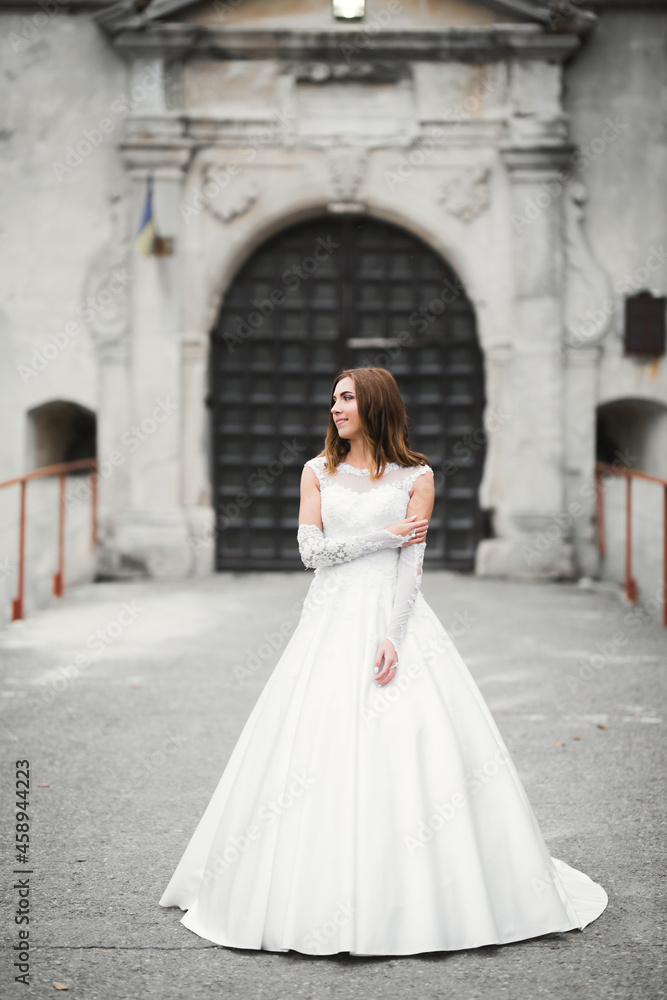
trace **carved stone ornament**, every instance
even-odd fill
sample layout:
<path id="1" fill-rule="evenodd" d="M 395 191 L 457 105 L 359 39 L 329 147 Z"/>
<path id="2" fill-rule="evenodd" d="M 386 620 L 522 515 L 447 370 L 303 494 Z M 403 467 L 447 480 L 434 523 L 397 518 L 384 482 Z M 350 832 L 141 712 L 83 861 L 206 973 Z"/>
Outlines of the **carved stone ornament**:
<path id="1" fill-rule="evenodd" d="M 587 192 L 583 184 L 575 182 L 566 189 L 565 216 L 566 284 L 565 302 L 566 344 L 574 348 L 595 345 L 602 339 L 609 328 L 615 304 L 608 275 L 594 257 L 586 239 L 583 226 L 584 208 Z"/>
<path id="2" fill-rule="evenodd" d="M 349 147 L 338 147 L 327 150 L 326 156 L 329 175 L 330 201 L 337 203 L 349 203 L 358 201 L 360 189 L 365 180 L 368 161 L 368 156 L 366 150 Z"/>
<path id="3" fill-rule="evenodd" d="M 116 344 L 123 340 L 128 328 L 129 310 L 129 289 L 131 274 L 128 264 L 129 239 L 121 233 L 121 196 L 117 194 L 111 197 L 111 214 L 112 236 L 103 250 L 94 257 L 84 279 L 83 298 L 77 310 L 83 321 L 93 333 L 100 346 Z"/>
<path id="4" fill-rule="evenodd" d="M 226 164 L 210 162 L 202 165 L 200 192 L 205 210 L 222 224 L 227 224 L 247 213 L 259 198 L 259 188 L 254 181 L 231 172 Z"/>
<path id="5" fill-rule="evenodd" d="M 441 185 L 439 199 L 448 213 L 464 222 L 470 222 L 484 211 L 488 205 L 490 200 L 489 185 L 490 169 L 485 167 L 473 167 L 469 169 L 460 169 L 446 173 L 446 181 Z"/>

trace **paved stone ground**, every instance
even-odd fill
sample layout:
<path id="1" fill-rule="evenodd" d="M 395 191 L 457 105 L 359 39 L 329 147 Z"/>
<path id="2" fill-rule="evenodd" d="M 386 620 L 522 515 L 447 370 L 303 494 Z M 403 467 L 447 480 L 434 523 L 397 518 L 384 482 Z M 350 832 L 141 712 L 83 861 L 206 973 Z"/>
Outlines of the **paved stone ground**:
<path id="1" fill-rule="evenodd" d="M 665 996 L 663 952 L 664 728 L 667 631 L 628 608 L 617 593 L 574 585 L 506 583 L 431 570 L 423 581 L 424 595 L 455 639 L 495 716 L 523 780 L 552 854 L 587 872 L 607 889 L 611 902 L 603 915 L 586 929 L 500 947 L 395 958 L 316 957 L 230 949 L 210 945 L 179 924 L 180 910 L 159 908 L 158 900 L 219 778 L 244 723 L 281 652 L 279 646 L 239 683 L 234 670 L 286 621 L 295 625 L 311 574 L 225 574 L 184 584 L 106 583 L 75 588 L 61 601 L 1 631 L 3 738 L 0 785 L 3 844 L 3 943 L 0 998 L 55 996 L 54 981 L 69 986 L 68 996 L 84 1000 L 250 998 L 465 1000 L 534 1000 L 541 997 L 619 1000 Z M 30 985 L 13 982 L 18 891 L 13 888 L 13 792 L 15 761 L 31 761 Z"/>

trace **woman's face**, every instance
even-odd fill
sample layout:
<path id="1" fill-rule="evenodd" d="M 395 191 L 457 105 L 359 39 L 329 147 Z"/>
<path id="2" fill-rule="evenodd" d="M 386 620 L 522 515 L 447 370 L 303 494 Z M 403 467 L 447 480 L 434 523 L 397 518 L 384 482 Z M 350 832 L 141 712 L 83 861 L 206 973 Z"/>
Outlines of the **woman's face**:
<path id="1" fill-rule="evenodd" d="M 340 437 L 347 439 L 355 438 L 361 431 L 361 427 L 353 379 L 348 376 L 339 381 L 334 390 L 331 412 Z"/>

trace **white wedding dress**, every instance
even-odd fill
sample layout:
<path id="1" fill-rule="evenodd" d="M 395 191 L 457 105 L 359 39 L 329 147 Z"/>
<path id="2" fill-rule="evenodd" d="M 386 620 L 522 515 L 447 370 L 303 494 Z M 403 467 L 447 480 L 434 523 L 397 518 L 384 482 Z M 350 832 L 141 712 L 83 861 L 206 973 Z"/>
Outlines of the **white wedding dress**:
<path id="1" fill-rule="evenodd" d="M 379 479 L 344 462 L 329 476 L 321 456 L 307 462 L 320 480 L 322 531 L 312 524 L 298 527 L 299 548 L 306 567 L 316 567 L 299 621 L 243 729 L 217 787 L 159 903 L 188 909 L 181 923 L 205 939 L 224 946 L 311 954 L 400 955 L 499 944 L 583 927 L 600 915 L 608 902 L 604 889 L 583 873 L 550 856 L 520 780 L 490 712 L 456 648 L 420 590 L 424 543 L 403 547 L 404 538 L 385 529 L 405 517 L 411 491 L 419 474 L 433 475 L 429 466 L 405 467 L 390 462 Z M 384 687 L 374 683 L 374 659 L 383 638 L 391 637 L 399 656 L 397 676 Z"/>

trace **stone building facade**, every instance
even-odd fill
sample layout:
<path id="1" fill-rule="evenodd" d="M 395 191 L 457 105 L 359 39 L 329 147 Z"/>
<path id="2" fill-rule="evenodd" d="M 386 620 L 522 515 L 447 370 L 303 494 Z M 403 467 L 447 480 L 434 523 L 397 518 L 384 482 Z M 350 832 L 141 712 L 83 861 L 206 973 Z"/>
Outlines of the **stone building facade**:
<path id="1" fill-rule="evenodd" d="M 593 472 L 596 456 L 667 477 L 667 375 L 663 353 L 628 350 L 626 302 L 643 292 L 655 327 L 667 285 L 665 95 L 667 18 L 663 2 L 487 0 L 368 0 L 354 21 L 328 0 L 158 0 L 105 4 L 47 1 L 37 5 L 3 2 L 0 22 L 7 61 L 3 171 L 2 415 L 0 477 L 80 451 L 94 424 L 101 469 L 101 570 L 110 576 L 137 568 L 156 576 L 181 576 L 223 568 L 299 568 L 295 536 L 301 466 L 322 447 L 331 379 L 340 365 L 382 364 L 395 373 L 411 413 L 413 446 L 429 454 L 437 485 L 430 563 L 487 574 L 544 577 L 604 574 L 595 546 Z M 147 258 L 134 251 L 134 240 L 150 178 L 158 241 Z M 650 531 L 639 547 L 650 588 L 656 557 Z M 608 490 L 610 548 L 616 531 L 614 485 Z M 652 525 L 654 499 L 640 495 L 637 509 Z"/>

